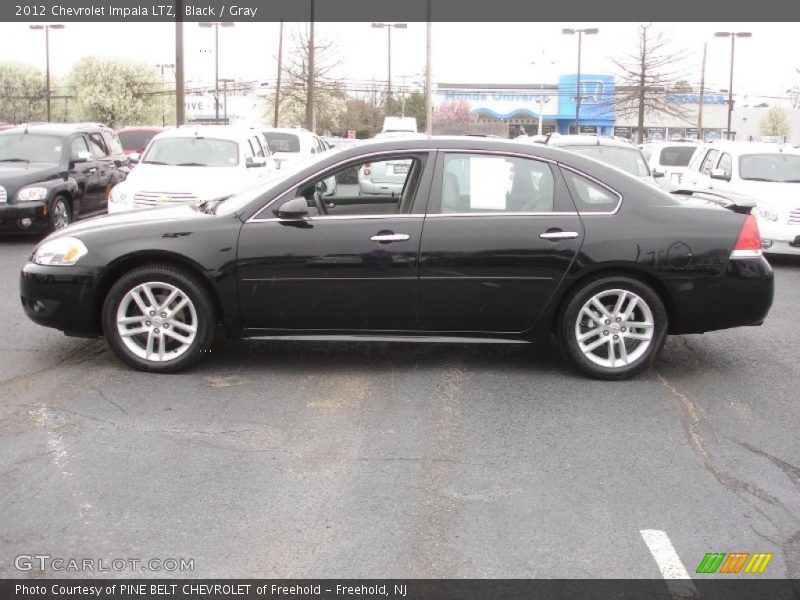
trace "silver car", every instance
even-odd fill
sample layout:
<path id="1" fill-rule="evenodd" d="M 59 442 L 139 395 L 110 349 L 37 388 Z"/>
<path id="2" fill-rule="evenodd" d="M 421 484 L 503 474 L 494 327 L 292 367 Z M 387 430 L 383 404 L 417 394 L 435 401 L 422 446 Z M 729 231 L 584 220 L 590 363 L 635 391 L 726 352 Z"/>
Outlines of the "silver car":
<path id="1" fill-rule="evenodd" d="M 361 195 L 386 195 L 391 196 L 400 195 L 412 164 L 412 160 L 390 160 L 376 163 L 366 163 L 361 166 L 358 173 L 359 191 Z"/>

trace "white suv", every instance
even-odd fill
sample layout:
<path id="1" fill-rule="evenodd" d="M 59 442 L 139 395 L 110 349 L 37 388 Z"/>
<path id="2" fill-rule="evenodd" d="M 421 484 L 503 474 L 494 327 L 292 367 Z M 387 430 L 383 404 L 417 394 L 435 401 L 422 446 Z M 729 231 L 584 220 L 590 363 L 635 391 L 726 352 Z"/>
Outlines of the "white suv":
<path id="1" fill-rule="evenodd" d="M 644 154 L 647 159 L 652 172 L 660 186 L 667 191 L 671 191 L 679 187 L 682 183 L 682 179 L 695 152 L 702 143 L 695 141 L 684 141 L 662 141 L 645 143 L 641 147 Z"/>
<path id="2" fill-rule="evenodd" d="M 693 157 L 683 183 L 694 188 L 734 192 L 754 198 L 756 205 L 752 212 L 757 218 L 762 240 L 762 245 L 766 253 L 777 254 L 800 255 L 800 151 L 785 144 L 722 141 L 701 145 Z"/>
<path id="3" fill-rule="evenodd" d="M 192 203 L 225 198 L 273 176 L 274 168 L 269 149 L 260 132 L 255 129 L 216 125 L 202 126 L 188 125 L 165 131 L 154 137 L 141 157 L 131 155 L 131 159 L 140 162 L 126 180 L 114 187 L 109 197 L 108 213 L 179 203 Z"/>

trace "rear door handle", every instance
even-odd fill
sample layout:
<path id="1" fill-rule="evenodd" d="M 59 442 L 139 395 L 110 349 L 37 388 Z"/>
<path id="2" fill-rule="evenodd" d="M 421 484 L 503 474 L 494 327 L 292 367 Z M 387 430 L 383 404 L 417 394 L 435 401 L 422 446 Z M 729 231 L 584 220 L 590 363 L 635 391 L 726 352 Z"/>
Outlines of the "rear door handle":
<path id="1" fill-rule="evenodd" d="M 391 233 L 389 234 L 378 234 L 371 237 L 371 241 L 375 241 L 379 242 L 386 243 L 397 241 L 405 241 L 410 239 L 410 236 L 406 234 L 399 234 Z"/>
<path id="2" fill-rule="evenodd" d="M 550 232 L 546 232 L 539 235 L 541 239 L 551 240 L 568 239 L 573 239 L 579 237 L 579 233 L 572 231 L 554 231 Z"/>

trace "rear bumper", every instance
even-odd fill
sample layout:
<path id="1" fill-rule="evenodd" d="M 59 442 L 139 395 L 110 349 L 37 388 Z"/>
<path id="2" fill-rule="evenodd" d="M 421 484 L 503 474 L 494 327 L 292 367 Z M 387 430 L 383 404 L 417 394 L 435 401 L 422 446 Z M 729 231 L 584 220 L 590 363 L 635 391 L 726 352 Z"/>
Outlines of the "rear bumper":
<path id="1" fill-rule="evenodd" d="M 674 300 L 675 309 L 669 331 L 676 334 L 699 333 L 741 326 L 761 325 L 766 318 L 773 301 L 774 291 L 774 276 L 772 268 L 764 257 L 729 260 L 726 270 L 720 277 L 692 279 L 684 278 L 672 278 L 664 281 Z"/>
<path id="2" fill-rule="evenodd" d="M 8 204 L 6 203 L 0 203 L 0 233 L 14 233 L 37 232 L 46 231 L 49 225 L 46 202 L 44 200 L 29 202 Z M 29 219 L 31 224 L 27 226 L 23 225 L 23 219 Z"/>
<path id="3" fill-rule="evenodd" d="M 382 183 L 364 179 L 359 180 L 360 191 L 362 194 L 379 195 L 385 195 L 400 194 L 402 191 L 403 183 L 398 183 L 388 182 Z"/>
<path id="4" fill-rule="evenodd" d="M 96 337 L 102 333 L 94 317 L 93 302 L 96 283 L 95 271 L 77 267 L 58 267 L 38 265 L 29 261 L 23 267 L 20 278 L 20 296 L 23 308 L 27 316 L 38 324 L 60 330 L 69 335 L 84 337 Z"/>

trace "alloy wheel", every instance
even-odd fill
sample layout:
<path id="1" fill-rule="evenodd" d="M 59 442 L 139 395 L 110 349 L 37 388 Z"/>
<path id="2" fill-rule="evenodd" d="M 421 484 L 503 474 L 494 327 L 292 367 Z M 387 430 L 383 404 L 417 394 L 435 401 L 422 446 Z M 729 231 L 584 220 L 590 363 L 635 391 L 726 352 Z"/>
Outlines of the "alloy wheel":
<path id="1" fill-rule="evenodd" d="M 186 292 L 172 284 L 161 282 L 147 282 L 135 286 L 125 294 L 118 306 L 116 313 L 116 321 L 117 331 L 123 343 L 133 354 L 147 361 L 160 362 L 172 360 L 184 354 L 193 344 L 197 335 L 198 325 L 198 317 L 194 304 Z"/>
<path id="2" fill-rule="evenodd" d="M 612 289 L 599 292 L 586 301 L 577 316 L 574 333 L 579 349 L 588 360 L 597 365 L 609 368 L 621 368 L 632 364 L 644 355 L 652 343 L 654 335 L 654 320 L 652 311 L 646 302 L 638 295 L 628 290 L 620 289 Z"/>

